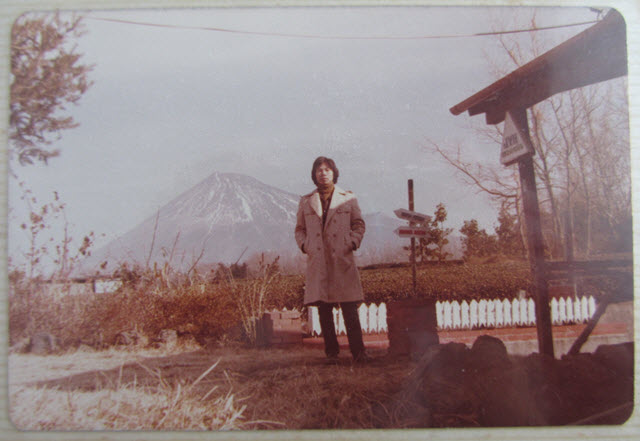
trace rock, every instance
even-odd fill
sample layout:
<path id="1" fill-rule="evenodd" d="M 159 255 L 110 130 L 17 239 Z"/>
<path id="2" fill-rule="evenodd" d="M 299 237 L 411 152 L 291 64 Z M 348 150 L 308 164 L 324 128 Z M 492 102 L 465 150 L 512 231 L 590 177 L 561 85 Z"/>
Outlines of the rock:
<path id="1" fill-rule="evenodd" d="M 9 348 L 9 352 L 12 353 L 26 353 L 29 351 L 30 347 L 30 338 L 26 337 L 20 340 L 14 344 Z"/>
<path id="2" fill-rule="evenodd" d="M 92 347 L 89 345 L 82 343 L 84 344 L 80 344 L 77 349 L 78 352 L 95 352 L 96 350 Z"/>
<path id="3" fill-rule="evenodd" d="M 200 333 L 200 328 L 194 324 L 192 323 L 188 323 L 180 326 L 177 329 L 178 334 L 181 335 L 189 334 L 194 336 Z"/>
<path id="4" fill-rule="evenodd" d="M 467 366 L 469 369 L 482 370 L 497 367 L 507 368 L 511 364 L 506 347 L 500 339 L 487 335 L 482 335 L 477 338 L 473 344 L 470 353 Z"/>
<path id="5" fill-rule="evenodd" d="M 58 349 L 57 339 L 49 333 L 39 333 L 31 337 L 29 347 L 29 352 L 40 355 L 45 355 L 54 352 Z"/>
<path id="6" fill-rule="evenodd" d="M 176 347 L 178 339 L 177 331 L 170 329 L 165 329 L 160 332 L 158 338 L 158 342 L 168 347 Z"/>
<path id="7" fill-rule="evenodd" d="M 484 335 L 477 338 L 469 352 L 465 365 L 465 386 L 472 399 L 479 423 L 483 426 L 490 427 L 502 427 L 528 425 L 530 421 L 529 401 L 522 398 L 528 396 L 528 384 L 525 370 L 512 362 L 502 341 L 495 337 Z"/>
<path id="8" fill-rule="evenodd" d="M 115 340 L 115 345 L 123 345 L 127 346 L 132 345 L 137 345 L 140 340 L 140 334 L 136 331 L 124 331 L 117 334 Z"/>
<path id="9" fill-rule="evenodd" d="M 513 366 L 506 369 L 501 366 L 494 366 L 486 370 L 482 374 L 475 377 L 474 381 L 467 384 L 473 398 L 480 425 L 484 427 L 502 427 L 525 426 L 530 425 L 530 418 L 531 414 L 530 403 L 527 397 L 529 391 L 525 372 L 521 367 Z"/>
<path id="10" fill-rule="evenodd" d="M 632 377 L 634 373 L 634 350 L 633 343 L 627 343 L 608 345 L 602 345 L 598 346 L 594 354 L 595 359 L 613 372 L 619 375 L 623 375 Z"/>
<path id="11" fill-rule="evenodd" d="M 463 343 L 449 343 L 444 345 L 438 346 L 439 350 L 433 356 L 430 363 L 426 366 L 421 387 L 422 400 L 427 404 L 432 413 L 445 414 L 455 414 L 460 415 L 471 414 L 473 410 L 473 405 L 464 380 L 466 358 L 470 351 Z"/>
<path id="12" fill-rule="evenodd" d="M 524 370 L 524 375 L 527 381 L 531 413 L 530 416 L 530 424 L 536 426 L 543 426 L 550 425 L 557 420 L 561 412 L 563 403 L 557 392 L 560 382 L 561 377 L 557 361 L 549 355 L 537 353 L 532 353 L 526 357 L 522 358 L 518 364 L 522 366 Z"/>

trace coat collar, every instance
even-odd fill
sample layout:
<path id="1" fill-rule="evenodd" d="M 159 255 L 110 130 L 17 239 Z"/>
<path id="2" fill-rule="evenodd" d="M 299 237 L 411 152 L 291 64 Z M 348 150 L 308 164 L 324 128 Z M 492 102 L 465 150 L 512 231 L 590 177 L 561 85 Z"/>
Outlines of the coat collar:
<path id="1" fill-rule="evenodd" d="M 336 185 L 332 196 L 328 214 L 327 215 L 327 221 L 329 219 L 337 207 L 343 202 L 347 192 Z M 322 207 L 318 190 L 316 189 L 311 193 L 310 198 L 310 206 L 319 217 L 322 217 Z"/>

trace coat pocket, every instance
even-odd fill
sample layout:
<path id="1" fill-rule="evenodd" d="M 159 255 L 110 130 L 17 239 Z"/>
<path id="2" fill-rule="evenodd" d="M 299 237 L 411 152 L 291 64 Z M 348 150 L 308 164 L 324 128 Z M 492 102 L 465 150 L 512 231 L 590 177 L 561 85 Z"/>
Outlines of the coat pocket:
<path id="1" fill-rule="evenodd" d="M 349 254 L 353 253 L 353 243 L 349 234 L 344 235 L 344 250 L 345 255 L 349 255 Z"/>

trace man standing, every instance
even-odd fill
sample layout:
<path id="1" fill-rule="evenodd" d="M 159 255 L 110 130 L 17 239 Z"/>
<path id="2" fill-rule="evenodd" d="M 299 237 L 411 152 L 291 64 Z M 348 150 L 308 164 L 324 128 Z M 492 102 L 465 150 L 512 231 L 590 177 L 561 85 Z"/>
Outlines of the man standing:
<path id="1" fill-rule="evenodd" d="M 360 279 L 353 252 L 359 247 L 365 232 L 365 224 L 355 195 L 336 186 L 339 176 L 339 172 L 333 159 L 320 156 L 314 162 L 311 173 L 312 179 L 317 188 L 312 192 L 302 197 L 299 204 L 295 234 L 296 241 L 302 252 L 308 255 L 304 304 L 318 307 L 321 327 L 325 345 L 325 352 L 328 358 L 337 359 L 339 351 L 332 310 L 338 306 L 342 309 L 350 348 L 354 361 L 359 362 L 367 361 L 357 308 L 364 298 Z"/>

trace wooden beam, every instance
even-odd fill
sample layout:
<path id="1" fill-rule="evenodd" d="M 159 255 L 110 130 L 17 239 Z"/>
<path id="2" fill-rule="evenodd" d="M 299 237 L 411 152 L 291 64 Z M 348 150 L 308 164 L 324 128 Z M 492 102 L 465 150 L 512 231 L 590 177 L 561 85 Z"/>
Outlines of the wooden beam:
<path id="1" fill-rule="evenodd" d="M 615 268 L 627 268 L 632 269 L 633 263 L 633 259 L 618 259 L 620 260 L 584 261 L 572 261 L 574 262 L 560 261 L 546 262 L 546 266 L 549 271 L 567 271 L 571 269 L 586 271 L 594 271 Z"/>

